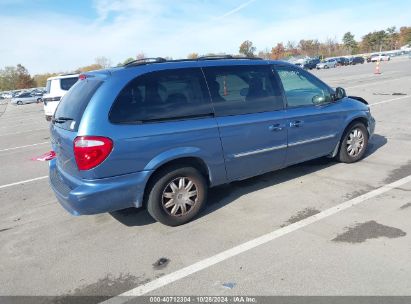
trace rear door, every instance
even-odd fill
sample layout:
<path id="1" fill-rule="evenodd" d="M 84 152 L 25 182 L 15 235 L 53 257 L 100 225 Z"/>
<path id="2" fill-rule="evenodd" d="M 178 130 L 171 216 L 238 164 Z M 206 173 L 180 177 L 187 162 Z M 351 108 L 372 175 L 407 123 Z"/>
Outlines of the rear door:
<path id="1" fill-rule="evenodd" d="M 344 119 L 344 115 L 338 103 L 333 102 L 331 97 L 332 91 L 328 86 L 308 72 L 291 66 L 275 66 L 274 68 L 282 82 L 287 101 L 287 114 L 288 142 L 287 159 L 286 164 L 289 165 L 326 155 L 332 152 L 339 139 L 338 136 Z"/>
<path id="2" fill-rule="evenodd" d="M 286 150 L 287 138 L 286 121 L 283 117 L 284 104 L 278 83 L 273 79 L 270 65 L 245 65 L 243 66 L 217 66 L 203 68 L 213 102 L 225 159 L 228 180 L 242 179 L 280 168 L 284 165 Z"/>

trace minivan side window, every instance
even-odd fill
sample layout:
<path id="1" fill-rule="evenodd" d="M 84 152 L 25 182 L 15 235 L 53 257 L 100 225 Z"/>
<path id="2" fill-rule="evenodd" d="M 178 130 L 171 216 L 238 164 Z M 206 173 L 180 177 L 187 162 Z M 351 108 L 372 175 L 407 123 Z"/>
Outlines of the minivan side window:
<path id="1" fill-rule="evenodd" d="M 327 86 L 304 70 L 287 66 L 275 66 L 274 68 L 277 72 L 282 83 L 287 100 L 288 108 L 306 106 L 311 106 L 317 104 L 330 102 L 332 99 L 330 90 Z"/>
<path id="2" fill-rule="evenodd" d="M 199 68 L 186 68 L 151 72 L 138 77 L 125 86 L 116 99 L 110 111 L 110 121 L 114 123 L 133 123 L 191 118 L 207 116 L 213 114 L 212 106 L 207 92 L 204 78 Z"/>
<path id="3" fill-rule="evenodd" d="M 207 67 L 203 68 L 214 107 L 217 116 L 223 116 L 245 114 L 273 111 L 283 109 L 283 101 L 281 91 L 278 84 L 275 80 L 271 68 L 266 65 L 255 65 L 251 66 L 229 66 Z"/>

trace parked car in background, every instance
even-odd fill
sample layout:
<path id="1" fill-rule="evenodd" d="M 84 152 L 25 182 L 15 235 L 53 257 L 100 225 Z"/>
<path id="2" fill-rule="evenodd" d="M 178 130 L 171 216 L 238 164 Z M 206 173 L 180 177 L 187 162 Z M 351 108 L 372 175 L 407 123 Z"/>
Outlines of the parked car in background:
<path id="1" fill-rule="evenodd" d="M 42 102 L 42 98 L 38 96 L 34 95 L 29 92 L 24 92 L 16 96 L 14 96 L 11 100 L 11 104 L 21 105 L 25 104 L 34 103 L 38 103 Z"/>
<path id="2" fill-rule="evenodd" d="M 302 67 L 305 69 L 311 70 L 316 68 L 317 64 L 321 62 L 320 61 L 317 57 L 317 59 L 311 59 L 305 62 Z"/>
<path id="3" fill-rule="evenodd" d="M 385 54 L 377 54 L 379 55 L 372 56 L 370 60 L 371 62 L 384 61 L 390 61 L 390 56 Z"/>
<path id="4" fill-rule="evenodd" d="M 39 90 L 38 90 L 35 89 L 31 91 L 31 94 L 34 96 L 40 96 L 40 97 L 44 95 L 44 92 Z"/>
<path id="5" fill-rule="evenodd" d="M 349 62 L 348 58 L 344 57 L 338 57 L 340 58 L 336 58 L 337 64 L 337 66 L 345 66 L 349 64 Z"/>
<path id="6" fill-rule="evenodd" d="M 371 62 L 372 58 L 376 56 L 378 56 L 378 54 L 372 54 L 368 56 L 367 55 L 366 61 L 367 63 Z"/>
<path id="7" fill-rule="evenodd" d="M 328 60 L 318 63 L 316 66 L 317 69 L 324 69 L 335 68 L 337 66 L 337 62 L 336 59 L 328 59 Z"/>
<path id="8" fill-rule="evenodd" d="M 9 92 L 5 93 L 3 93 L 2 96 L 4 99 L 10 99 L 14 96 Z"/>
<path id="9" fill-rule="evenodd" d="M 50 121 L 61 99 L 73 85 L 77 82 L 79 74 L 65 74 L 67 75 L 62 75 L 48 78 L 46 86 L 46 92 L 43 96 L 44 107 L 45 117 L 47 121 Z"/>
<path id="10" fill-rule="evenodd" d="M 138 60 L 119 68 L 90 72 L 80 75 L 79 80 L 64 97 L 57 108 L 50 127 L 52 147 L 56 156 L 50 163 L 49 172 L 50 184 L 62 206 L 74 215 L 102 213 L 132 207 L 146 207 L 153 218 L 164 224 L 174 226 L 183 224 L 194 218 L 206 203 L 208 188 L 258 175 L 322 156 L 334 157 L 341 162 L 350 163 L 358 161 L 363 157 L 374 130 L 375 122 L 365 101 L 357 97 L 347 97 L 342 87 L 335 90 L 307 71 L 286 62 L 216 56 L 187 60 L 168 61 L 161 58 Z"/>
<path id="11" fill-rule="evenodd" d="M 365 61 L 363 57 L 357 56 L 356 57 L 352 57 L 349 59 L 349 63 L 350 65 L 363 64 Z"/>

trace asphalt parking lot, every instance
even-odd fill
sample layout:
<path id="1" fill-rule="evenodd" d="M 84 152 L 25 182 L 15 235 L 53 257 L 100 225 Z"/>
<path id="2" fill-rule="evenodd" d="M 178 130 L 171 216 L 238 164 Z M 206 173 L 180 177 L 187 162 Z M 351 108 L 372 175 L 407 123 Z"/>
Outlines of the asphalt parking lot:
<path id="1" fill-rule="evenodd" d="M 411 60 L 404 58 L 381 63 L 382 75 L 374 75 L 374 64 L 366 64 L 312 72 L 330 85 L 344 87 L 349 95 L 360 96 L 368 100 L 377 123 L 376 133 L 371 142 L 365 159 L 355 164 L 341 164 L 329 159 L 318 159 L 251 179 L 212 189 L 207 207 L 195 221 L 176 228 L 167 227 L 153 221 L 145 210 L 130 210 L 92 216 L 73 217 L 60 207 L 49 187 L 47 163 L 32 159 L 50 150 L 48 124 L 44 118 L 42 105 L 34 104 L 22 106 L 0 105 L 0 295 L 34 295 L 49 296 L 72 295 L 96 295 L 113 296 L 125 293 L 129 295 L 321 295 L 411 295 L 411 118 Z"/>

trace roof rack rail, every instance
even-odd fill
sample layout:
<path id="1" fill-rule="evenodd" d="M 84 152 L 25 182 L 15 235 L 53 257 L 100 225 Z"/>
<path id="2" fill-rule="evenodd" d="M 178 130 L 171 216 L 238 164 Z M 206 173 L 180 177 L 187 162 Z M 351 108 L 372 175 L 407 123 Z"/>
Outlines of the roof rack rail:
<path id="1" fill-rule="evenodd" d="M 242 56 L 224 55 L 211 55 L 207 56 L 202 56 L 197 58 L 197 60 L 201 61 L 202 60 L 213 60 L 230 59 L 239 59 L 258 60 L 262 60 L 262 58 L 258 57 L 248 57 Z"/>
<path id="2" fill-rule="evenodd" d="M 258 57 L 250 57 L 227 55 L 210 55 L 208 56 L 202 56 L 197 58 L 191 59 L 184 59 L 168 60 L 164 58 L 160 57 L 150 58 L 145 58 L 134 60 L 123 65 L 124 67 L 128 67 L 148 64 L 153 63 L 175 62 L 190 61 L 194 61 L 215 60 L 231 59 L 240 60 L 263 60 L 262 58 Z"/>
<path id="3" fill-rule="evenodd" d="M 134 60 L 123 65 L 123 66 L 127 67 L 128 66 L 142 65 L 150 63 L 160 63 L 168 61 L 164 58 L 160 57 L 155 57 L 153 58 L 145 58 Z"/>
<path id="4" fill-rule="evenodd" d="M 227 59 L 231 59 L 234 57 L 231 55 L 208 55 L 204 56 L 201 56 L 195 59 L 200 60 L 212 60 Z"/>

